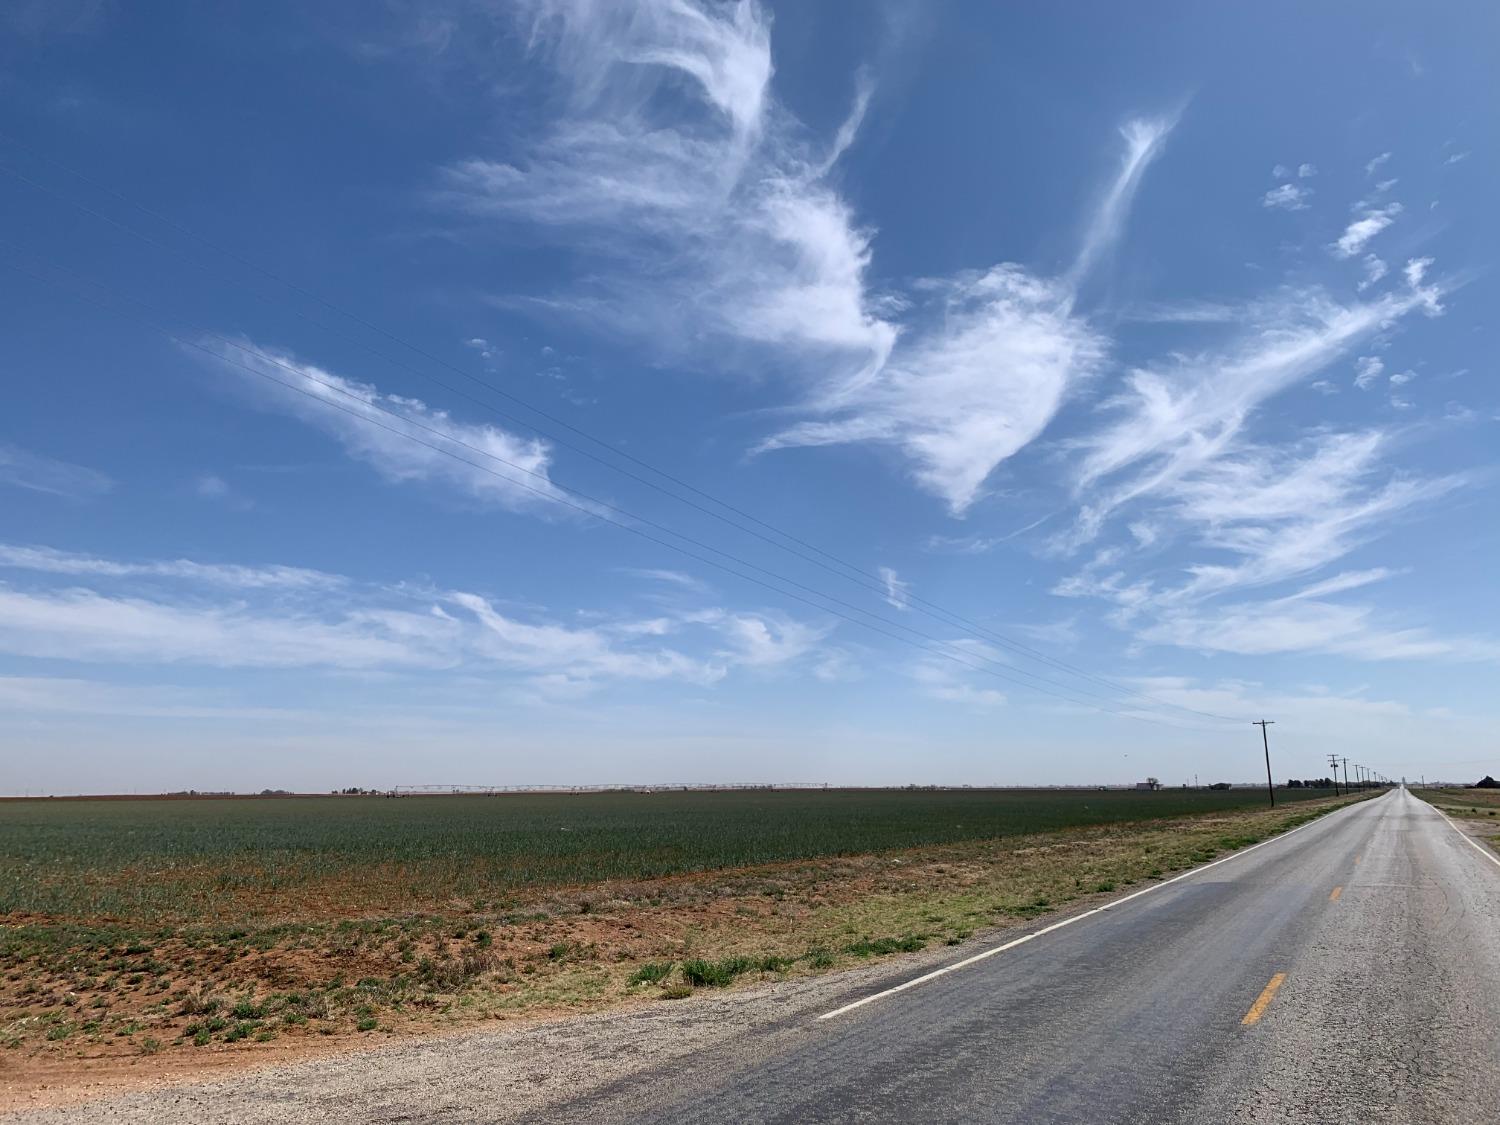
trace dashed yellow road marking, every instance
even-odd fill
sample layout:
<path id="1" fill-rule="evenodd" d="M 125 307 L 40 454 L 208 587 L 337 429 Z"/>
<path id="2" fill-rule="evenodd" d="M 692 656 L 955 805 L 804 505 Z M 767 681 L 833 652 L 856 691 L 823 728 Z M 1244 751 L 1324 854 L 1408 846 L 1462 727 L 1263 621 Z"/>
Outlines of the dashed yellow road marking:
<path id="1" fill-rule="evenodd" d="M 1335 886 L 1329 896 L 1330 901 L 1336 901 L 1340 898 L 1342 891 L 1342 886 Z"/>
<path id="2" fill-rule="evenodd" d="M 1286 972 L 1279 972 L 1274 975 L 1241 1021 L 1243 1026 L 1253 1025 L 1260 1020 L 1286 978 Z"/>

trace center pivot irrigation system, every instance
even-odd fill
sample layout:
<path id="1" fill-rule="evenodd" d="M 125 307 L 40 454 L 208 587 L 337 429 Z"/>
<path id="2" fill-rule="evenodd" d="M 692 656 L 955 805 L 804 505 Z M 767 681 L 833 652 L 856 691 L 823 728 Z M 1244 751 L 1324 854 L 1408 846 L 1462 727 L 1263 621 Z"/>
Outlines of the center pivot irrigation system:
<path id="1" fill-rule="evenodd" d="M 752 783 L 700 783 L 666 782 L 667 783 L 558 785 L 554 784 L 533 784 L 492 786 L 461 784 L 396 785 L 387 795 L 394 797 L 430 795 L 492 795 L 533 793 L 556 794 L 573 794 L 623 792 L 645 793 L 667 791 L 683 791 L 704 792 L 770 790 L 828 790 L 829 783 L 807 782 Z"/>

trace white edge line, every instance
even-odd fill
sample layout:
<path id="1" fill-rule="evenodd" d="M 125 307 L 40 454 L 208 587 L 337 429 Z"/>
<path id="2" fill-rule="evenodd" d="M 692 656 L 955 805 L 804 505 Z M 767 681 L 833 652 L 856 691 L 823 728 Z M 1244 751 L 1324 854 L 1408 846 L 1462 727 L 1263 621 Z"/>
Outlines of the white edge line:
<path id="1" fill-rule="evenodd" d="M 1483 846 L 1471 836 L 1458 826 L 1456 822 L 1444 812 L 1430 802 L 1417 798 L 1425 803 L 1442 817 L 1458 835 L 1472 846 L 1485 858 L 1500 866 L 1500 856 L 1496 855 L 1494 851 Z"/>
<path id="2" fill-rule="evenodd" d="M 892 995 L 897 994 L 999 954 L 1055 931 L 1111 909 L 1232 860 L 1273 843 L 1277 843 L 1302 830 L 1327 821 L 1329 817 L 1342 810 L 1334 810 L 1328 814 L 1261 842 L 1168 879 L 1045 927 L 926 974 L 858 1000 L 816 1017 L 819 1021 L 831 1019 Z"/>

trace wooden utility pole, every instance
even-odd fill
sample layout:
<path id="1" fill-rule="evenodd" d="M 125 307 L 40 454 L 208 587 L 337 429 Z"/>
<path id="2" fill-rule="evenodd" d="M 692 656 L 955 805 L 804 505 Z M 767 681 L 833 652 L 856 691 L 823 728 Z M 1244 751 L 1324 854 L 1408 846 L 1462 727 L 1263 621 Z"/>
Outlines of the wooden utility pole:
<path id="1" fill-rule="evenodd" d="M 1341 792 L 1338 777 L 1338 756 L 1335 754 L 1329 754 L 1329 763 L 1333 776 L 1333 780 L 1335 787 L 1336 795 L 1341 795 Z"/>
<path id="2" fill-rule="evenodd" d="M 1275 806 L 1274 787 L 1270 763 L 1267 731 L 1268 725 L 1273 725 L 1275 721 L 1265 720 L 1252 721 L 1252 725 L 1258 725 L 1262 730 L 1268 786 L 1268 795 L 1271 807 Z"/>

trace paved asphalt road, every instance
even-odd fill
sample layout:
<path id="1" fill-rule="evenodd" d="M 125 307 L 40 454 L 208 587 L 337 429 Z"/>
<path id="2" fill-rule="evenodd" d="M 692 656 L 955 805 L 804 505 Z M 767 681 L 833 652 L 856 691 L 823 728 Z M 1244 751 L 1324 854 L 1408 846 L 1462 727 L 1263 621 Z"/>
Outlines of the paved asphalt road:
<path id="1" fill-rule="evenodd" d="M 535 1031 L 453 1039 L 302 1065 L 183 1090 L 150 1093 L 38 1115 L 35 1121 L 287 1121 L 691 1123 L 1058 1122 L 1500 1123 L 1500 865 L 1421 800 L 1396 790 L 1070 923 L 1032 931 L 1036 937 L 901 991 L 876 995 L 943 963 L 850 974 L 622 1014 Z M 870 995 L 878 998 L 831 1018 L 817 1018 Z"/>
<path id="2" fill-rule="evenodd" d="M 751 1122 L 1335 1122 L 1500 1123 L 1500 869 L 1425 803 L 1400 790 L 1330 817 L 1149 894 L 937 979 L 820 1023 L 805 1042 L 742 1069 L 714 1056 L 657 1084 L 632 1080 L 555 1107 L 540 1121 L 744 1123 Z M 643 1088 L 674 1091 L 665 1098 L 639 1095 Z M 1280 981 L 1268 1004 L 1257 1005 L 1273 980 Z"/>

